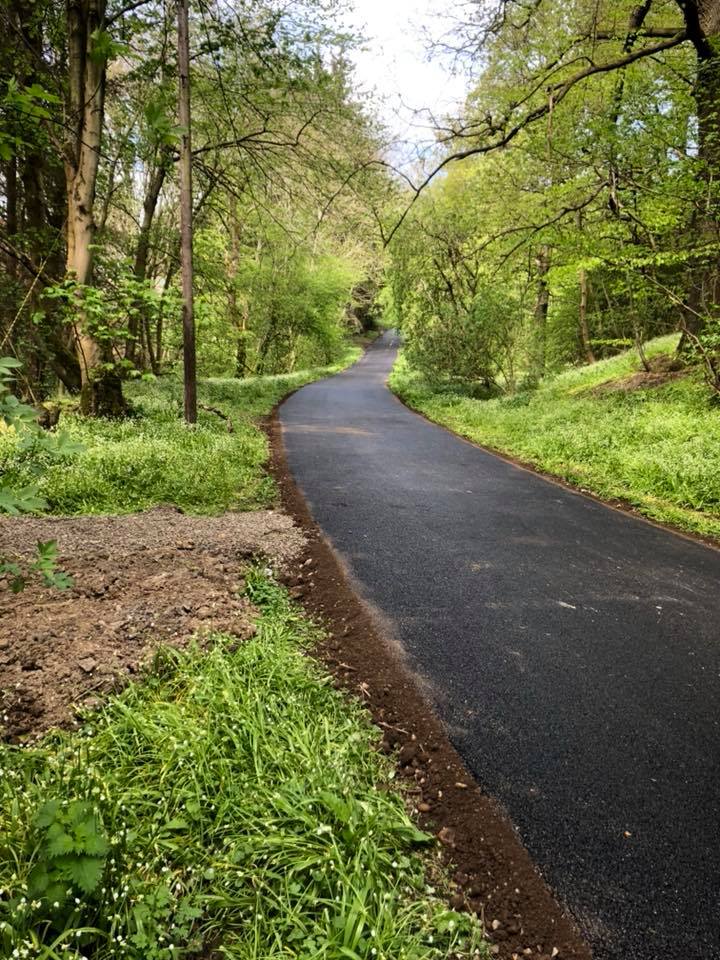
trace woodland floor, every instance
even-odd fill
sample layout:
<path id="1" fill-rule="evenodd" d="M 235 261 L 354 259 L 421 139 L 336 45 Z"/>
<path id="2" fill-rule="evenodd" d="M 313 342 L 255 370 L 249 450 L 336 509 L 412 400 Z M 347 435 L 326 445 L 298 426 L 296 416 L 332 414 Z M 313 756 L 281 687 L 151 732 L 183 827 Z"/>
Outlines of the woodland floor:
<path id="1" fill-rule="evenodd" d="M 223 632 L 245 637 L 253 633 L 253 609 L 241 595 L 243 568 L 251 557 L 267 558 L 284 569 L 302 549 L 304 539 L 287 515 L 274 511 L 231 513 L 218 517 L 187 516 L 170 507 L 133 515 L 72 518 L 0 518 L 0 557 L 32 557 L 37 541 L 57 540 L 60 567 L 73 576 L 73 587 L 63 591 L 31 583 L 20 593 L 12 594 L 6 581 L 0 581 L 0 712 L 3 716 L 3 738 L 17 742 L 36 738 L 53 726 L 73 726 L 77 708 L 97 705 L 99 695 L 119 689 L 159 645 L 184 646 L 193 635 Z"/>

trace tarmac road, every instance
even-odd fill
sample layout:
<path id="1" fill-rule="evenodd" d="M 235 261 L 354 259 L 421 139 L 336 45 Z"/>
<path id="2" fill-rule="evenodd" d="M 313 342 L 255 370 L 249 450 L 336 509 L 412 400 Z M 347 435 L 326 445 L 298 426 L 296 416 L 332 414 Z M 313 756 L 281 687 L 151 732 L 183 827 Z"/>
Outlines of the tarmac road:
<path id="1" fill-rule="evenodd" d="M 605 506 L 485 452 L 407 410 L 384 386 L 398 347 L 395 336 L 386 333 L 349 371 L 299 390 L 279 410 L 289 465 L 319 524 L 347 564 L 362 595 L 384 614 L 406 651 L 411 665 L 426 679 L 454 743 L 479 782 L 504 805 L 547 881 L 578 921 L 599 960 L 720 960 L 720 552 Z"/>

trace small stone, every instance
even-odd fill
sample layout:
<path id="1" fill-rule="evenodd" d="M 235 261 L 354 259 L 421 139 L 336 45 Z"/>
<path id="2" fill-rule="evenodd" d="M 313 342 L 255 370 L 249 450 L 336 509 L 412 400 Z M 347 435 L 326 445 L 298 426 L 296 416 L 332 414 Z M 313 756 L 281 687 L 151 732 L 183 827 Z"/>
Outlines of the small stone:
<path id="1" fill-rule="evenodd" d="M 418 751 L 417 744 L 411 743 L 403 747 L 399 755 L 399 762 L 401 766 L 409 766 L 416 756 Z"/>
<path id="2" fill-rule="evenodd" d="M 195 546 L 194 542 L 191 539 L 186 541 L 177 542 L 176 546 L 178 550 L 193 550 Z"/>
<path id="3" fill-rule="evenodd" d="M 0 638 L 0 649 L 5 649 L 9 648 L 10 644 L 10 643 L 9 639 L 5 638 Z"/>
<path id="4" fill-rule="evenodd" d="M 431 808 L 430 804 L 423 801 L 418 804 L 418 811 L 422 813 L 426 813 L 430 812 Z"/>
<path id="5" fill-rule="evenodd" d="M 455 832 L 452 828 L 445 826 L 438 833 L 438 838 L 440 842 L 447 846 L 455 846 Z"/>
<path id="6" fill-rule="evenodd" d="M 97 666 L 96 660 L 92 657 L 86 657 L 78 660 L 78 666 L 86 673 L 91 673 Z"/>
<path id="7" fill-rule="evenodd" d="M 212 616 L 212 611 L 210 607 L 205 605 L 198 608 L 196 612 L 197 617 L 201 619 L 206 619 Z"/>

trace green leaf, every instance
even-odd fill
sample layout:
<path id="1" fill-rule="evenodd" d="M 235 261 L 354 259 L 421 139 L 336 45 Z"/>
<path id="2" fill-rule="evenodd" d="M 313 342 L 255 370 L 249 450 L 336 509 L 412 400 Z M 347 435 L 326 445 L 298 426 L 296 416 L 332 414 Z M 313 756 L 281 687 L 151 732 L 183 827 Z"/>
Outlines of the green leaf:
<path id="1" fill-rule="evenodd" d="M 38 827 L 48 827 L 55 820 L 60 809 L 60 803 L 56 800 L 50 800 L 43 804 L 36 815 L 35 822 Z"/>
<path id="2" fill-rule="evenodd" d="M 17 515 L 23 512 L 27 512 L 47 508 L 47 502 L 37 494 L 37 488 L 33 485 L 29 485 L 15 490 L 7 487 L 0 487 L 0 512 L 5 512 L 12 515 Z"/>
<path id="3" fill-rule="evenodd" d="M 47 841 L 47 853 L 50 858 L 55 858 L 62 857 L 72 852 L 75 848 L 74 839 L 63 828 L 59 823 L 54 823 L 48 828 Z"/>
<path id="4" fill-rule="evenodd" d="M 100 883 L 104 869 L 104 859 L 91 857 L 76 857 L 67 859 L 63 866 L 68 877 L 85 893 L 92 893 Z"/>
<path id="5" fill-rule="evenodd" d="M 31 898 L 35 898 L 44 894 L 48 887 L 50 882 L 50 878 L 46 863 L 42 862 L 35 865 L 28 876 L 28 892 Z"/>

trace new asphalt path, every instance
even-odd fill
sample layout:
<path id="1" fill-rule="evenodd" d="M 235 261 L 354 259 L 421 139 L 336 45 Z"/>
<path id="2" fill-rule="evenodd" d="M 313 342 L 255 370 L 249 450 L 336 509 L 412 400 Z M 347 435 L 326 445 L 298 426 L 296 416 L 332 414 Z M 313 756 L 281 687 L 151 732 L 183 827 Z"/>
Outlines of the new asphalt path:
<path id="1" fill-rule="evenodd" d="M 290 468 L 319 524 L 347 564 L 361 594 L 382 612 L 417 672 L 425 678 L 454 743 L 482 786 L 503 804 L 548 882 L 578 921 L 600 960 L 719 960 L 720 949 L 720 552 L 605 506 L 485 452 L 407 410 L 384 386 L 398 348 L 395 336 L 386 333 L 349 371 L 299 390 L 279 411 Z"/>

